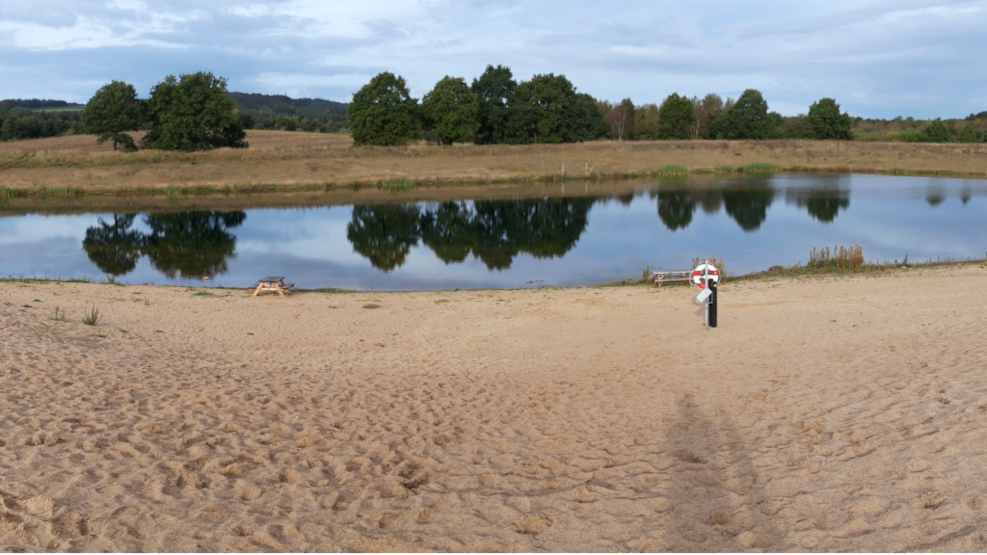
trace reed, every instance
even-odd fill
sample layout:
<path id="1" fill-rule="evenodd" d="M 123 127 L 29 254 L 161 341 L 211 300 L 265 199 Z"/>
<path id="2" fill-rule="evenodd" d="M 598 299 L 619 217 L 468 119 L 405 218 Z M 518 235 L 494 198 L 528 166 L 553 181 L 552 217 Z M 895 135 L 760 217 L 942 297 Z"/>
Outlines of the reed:
<path id="1" fill-rule="evenodd" d="M 840 245 L 834 246 L 832 252 L 828 246 L 818 250 L 814 246 L 810 252 L 810 256 L 808 266 L 811 268 L 828 268 L 849 269 L 861 267 L 864 263 L 863 250 L 860 244 L 848 247 Z"/>
<path id="2" fill-rule="evenodd" d="M 686 176 L 690 175 L 690 169 L 681 165 L 666 165 L 653 172 L 653 175 L 660 177 L 671 177 Z"/>
<path id="3" fill-rule="evenodd" d="M 742 171 L 745 173 L 772 173 L 781 172 L 782 168 L 778 165 L 765 163 L 751 163 L 743 166 Z"/>

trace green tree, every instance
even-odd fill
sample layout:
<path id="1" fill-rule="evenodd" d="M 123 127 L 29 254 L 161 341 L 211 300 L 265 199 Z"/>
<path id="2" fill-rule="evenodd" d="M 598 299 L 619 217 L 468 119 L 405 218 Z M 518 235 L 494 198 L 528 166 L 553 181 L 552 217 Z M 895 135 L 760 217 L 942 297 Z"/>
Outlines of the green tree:
<path id="1" fill-rule="evenodd" d="M 570 81 L 561 75 L 536 75 L 530 80 L 518 85 L 508 110 L 508 123 L 505 138 L 508 143 L 557 143 L 581 141 L 598 138 L 606 123 L 591 96 L 577 93 Z"/>
<path id="2" fill-rule="evenodd" d="M 784 118 L 784 122 L 781 129 L 781 137 L 787 139 L 810 139 L 814 138 L 813 127 L 809 117 L 804 114 L 800 114 L 796 116 Z"/>
<path id="3" fill-rule="evenodd" d="M 606 136 L 608 132 L 608 124 L 598 110 L 598 101 L 588 94 L 582 93 L 577 93 L 570 115 L 570 141 L 587 141 L 599 139 Z"/>
<path id="4" fill-rule="evenodd" d="M 657 131 L 659 120 L 659 110 L 657 105 L 653 104 L 646 104 L 636 108 L 634 116 L 635 118 L 633 129 L 633 139 L 638 140 L 646 140 L 653 139 Z"/>
<path id="5" fill-rule="evenodd" d="M 508 108 L 518 84 L 513 79 L 510 68 L 500 65 L 496 66 L 488 65 L 483 74 L 472 82 L 471 90 L 477 98 L 479 103 L 479 112 L 478 117 L 480 125 L 475 142 L 483 144 L 501 143 L 505 142 L 505 137 L 508 115 Z"/>
<path id="6" fill-rule="evenodd" d="M 948 124 L 937 118 L 937 119 L 931 122 L 922 132 L 922 138 L 923 142 L 943 143 L 952 141 L 953 135 L 953 130 Z"/>
<path id="7" fill-rule="evenodd" d="M 662 140 L 687 140 L 692 138 L 696 121 L 693 102 L 688 98 L 679 96 L 676 92 L 666 98 L 659 108 L 659 119 L 656 132 L 656 138 Z"/>
<path id="8" fill-rule="evenodd" d="M 469 89 L 464 79 L 446 76 L 436 84 L 432 91 L 425 95 L 422 102 L 422 111 L 429 126 L 433 127 L 441 143 L 445 144 L 473 142 L 480 125 L 478 120 L 479 112 L 479 102 L 475 94 Z"/>
<path id="9" fill-rule="evenodd" d="M 847 113 L 840 113 L 840 106 L 831 98 L 823 98 L 810 106 L 808 115 L 812 128 L 812 138 L 819 140 L 853 140 L 853 136 L 851 131 L 852 119 Z"/>
<path id="10" fill-rule="evenodd" d="M 152 89 L 147 104 L 147 116 L 152 128 L 141 142 L 154 149 L 187 151 L 208 150 L 220 147 L 247 148 L 248 144 L 245 140 L 246 134 L 243 127 L 243 121 L 237 112 L 235 102 L 226 96 L 226 78 L 216 77 L 211 72 L 199 72 L 192 74 L 185 74 L 177 78 L 171 75 Z"/>
<path id="11" fill-rule="evenodd" d="M 983 135 L 972 122 L 967 122 L 957 137 L 957 141 L 963 143 L 977 143 L 983 141 Z"/>
<path id="12" fill-rule="evenodd" d="M 774 132 L 773 123 L 768 114 L 768 105 L 759 91 L 752 89 L 747 89 L 733 105 L 726 109 L 720 117 L 711 124 L 711 136 L 721 140 L 753 139 L 754 140 L 770 138 Z"/>
<path id="13" fill-rule="evenodd" d="M 131 85 L 121 81 L 113 81 L 99 89 L 89 101 L 82 113 L 81 117 L 87 133 L 98 136 L 97 142 L 101 144 L 111 140 L 115 151 L 122 144 L 124 152 L 135 152 L 137 148 L 132 137 L 126 131 L 138 130 L 144 121 L 143 104 L 138 98 L 135 88 Z"/>
<path id="14" fill-rule="evenodd" d="M 700 99 L 695 96 L 692 100 L 694 107 L 694 111 L 697 119 L 696 126 L 697 131 L 696 136 L 701 139 L 711 139 L 710 126 L 721 116 L 725 109 L 724 100 L 717 94 L 711 93 Z"/>
<path id="15" fill-rule="evenodd" d="M 421 124 L 418 112 L 417 100 L 411 97 L 404 78 L 389 72 L 382 72 L 373 78 L 355 94 L 347 109 L 347 121 L 356 145 L 372 145 L 387 146 L 403 144 L 421 136 Z"/>

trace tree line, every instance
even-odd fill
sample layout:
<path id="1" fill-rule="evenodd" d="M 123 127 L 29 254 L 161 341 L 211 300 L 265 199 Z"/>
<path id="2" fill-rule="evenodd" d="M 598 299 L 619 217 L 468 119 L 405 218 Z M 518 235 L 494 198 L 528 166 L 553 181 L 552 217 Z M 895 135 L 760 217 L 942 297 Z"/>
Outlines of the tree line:
<path id="1" fill-rule="evenodd" d="M 467 85 L 465 78 L 445 76 L 419 101 L 411 96 L 404 78 L 389 72 L 380 73 L 355 94 L 347 110 L 348 124 L 356 145 L 398 145 L 414 140 L 427 139 L 441 144 L 464 143 L 490 144 L 561 143 L 609 138 L 615 140 L 763 139 L 796 138 L 852 140 L 850 115 L 842 112 L 834 99 L 824 98 L 813 104 L 805 116 L 786 118 L 770 110 L 761 93 L 749 88 L 735 101 L 712 93 L 700 99 L 671 94 L 659 105 L 636 106 L 628 99 L 612 104 L 579 92 L 565 76 L 552 74 L 535 75 L 528 81 L 516 82 L 509 67 L 488 65 L 483 74 Z"/>

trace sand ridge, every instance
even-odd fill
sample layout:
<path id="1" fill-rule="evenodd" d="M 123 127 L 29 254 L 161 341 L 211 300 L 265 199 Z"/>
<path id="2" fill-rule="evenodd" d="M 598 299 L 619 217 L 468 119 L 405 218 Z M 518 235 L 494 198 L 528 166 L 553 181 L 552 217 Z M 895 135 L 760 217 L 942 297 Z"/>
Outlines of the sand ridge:
<path id="1" fill-rule="evenodd" d="M 725 283 L 719 329 L 704 329 L 686 287 L 330 294 L 304 293 L 285 299 L 219 290 L 202 297 L 183 287 L 0 283 L 0 550 L 219 551 L 357 551 L 876 550 L 982 551 L 987 548 L 984 467 L 987 433 L 983 296 L 956 295 L 956 284 L 987 285 L 983 266 L 897 271 L 885 276 Z M 79 322 L 85 306 L 96 303 L 105 315 L 95 328 Z M 67 322 L 52 320 L 55 306 L 67 309 Z"/>

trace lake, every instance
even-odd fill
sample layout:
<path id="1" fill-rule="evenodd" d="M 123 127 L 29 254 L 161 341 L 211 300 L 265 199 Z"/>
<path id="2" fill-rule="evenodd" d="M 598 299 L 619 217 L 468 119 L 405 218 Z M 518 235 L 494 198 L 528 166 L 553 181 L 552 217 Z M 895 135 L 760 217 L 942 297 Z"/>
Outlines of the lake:
<path id="1" fill-rule="evenodd" d="M 255 201 L 239 210 L 234 199 L 213 210 L 209 198 L 177 199 L 159 210 L 132 210 L 122 199 L 117 206 L 87 207 L 86 202 L 50 200 L 17 210 L 15 199 L 0 205 L 0 276 L 107 279 L 128 283 L 247 286 L 263 275 L 285 275 L 300 288 L 330 287 L 363 290 L 434 290 L 588 285 L 641 276 L 644 268 L 687 269 L 693 258 L 711 255 L 724 260 L 729 273 L 740 274 L 805 262 L 812 247 L 861 244 L 867 261 L 984 257 L 987 252 L 987 180 L 870 175 L 777 174 L 768 176 L 711 176 L 606 185 L 587 182 L 522 186 L 490 199 L 481 194 L 454 199 L 445 191 L 438 200 L 381 197 L 365 204 L 332 205 L 332 196 L 306 200 L 306 206 L 267 208 Z"/>

